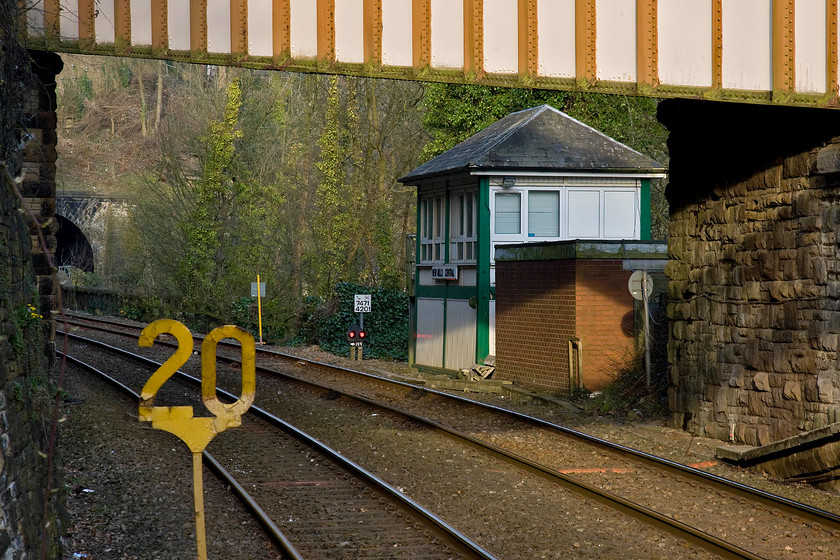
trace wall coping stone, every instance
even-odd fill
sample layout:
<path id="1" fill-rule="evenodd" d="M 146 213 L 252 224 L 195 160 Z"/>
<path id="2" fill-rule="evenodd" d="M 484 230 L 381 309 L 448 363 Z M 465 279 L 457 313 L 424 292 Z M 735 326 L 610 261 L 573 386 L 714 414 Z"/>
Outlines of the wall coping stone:
<path id="1" fill-rule="evenodd" d="M 660 241 L 621 241 L 597 241 L 568 240 L 558 241 L 495 245 L 495 258 L 496 262 L 517 261 L 590 259 L 625 259 L 668 260 L 667 243 Z"/>

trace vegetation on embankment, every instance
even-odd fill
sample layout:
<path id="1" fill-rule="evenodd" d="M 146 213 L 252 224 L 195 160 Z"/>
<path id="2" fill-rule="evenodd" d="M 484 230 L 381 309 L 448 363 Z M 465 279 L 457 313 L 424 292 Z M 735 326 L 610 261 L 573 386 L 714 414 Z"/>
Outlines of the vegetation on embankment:
<path id="1" fill-rule="evenodd" d="M 107 240 L 108 248 L 94 275 L 74 276 L 75 282 L 179 302 L 184 309 L 203 309 L 222 320 L 233 320 L 251 305 L 249 288 L 258 273 L 266 285 L 265 304 L 286 333 L 293 333 L 309 301 L 330 299 L 336 286 L 346 282 L 390 290 L 404 290 L 413 246 L 405 241 L 415 228 L 415 191 L 395 181 L 411 169 L 510 112 L 543 103 L 550 104 L 658 160 L 666 157 L 664 129 L 655 121 L 656 100 L 641 98 L 295 74 L 104 57 L 65 55 L 65 69 L 58 78 L 59 112 L 59 192 L 87 192 L 129 200 L 129 226 Z M 654 189 L 654 231 L 663 233 L 666 220 L 661 190 Z"/>

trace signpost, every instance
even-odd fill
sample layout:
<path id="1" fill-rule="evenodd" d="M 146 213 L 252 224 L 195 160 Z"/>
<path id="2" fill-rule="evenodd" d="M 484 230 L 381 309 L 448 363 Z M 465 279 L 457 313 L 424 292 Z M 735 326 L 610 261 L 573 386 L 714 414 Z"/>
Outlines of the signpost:
<path id="1" fill-rule="evenodd" d="M 653 279 L 646 271 L 642 270 L 638 270 L 633 272 L 628 282 L 628 288 L 631 294 L 634 299 L 643 301 L 644 307 L 644 331 L 646 384 L 649 388 L 652 385 L 650 359 L 649 320 L 649 308 L 648 301 L 653 292 Z"/>
<path id="2" fill-rule="evenodd" d="M 264 344 L 262 336 L 261 315 L 261 297 L 265 297 L 265 282 L 260 282 L 260 276 L 257 274 L 257 282 L 251 282 L 251 297 L 257 297 L 258 309 L 258 319 L 259 341 L 260 346 Z"/>
<path id="3" fill-rule="evenodd" d="M 189 359 L 193 352 L 193 336 L 184 324 L 168 319 L 161 319 L 147 325 L 140 334 L 138 345 L 142 347 L 151 347 L 158 336 L 165 333 L 173 335 L 178 342 L 178 347 L 173 355 L 148 379 L 141 392 L 139 406 L 139 421 L 151 423 L 153 428 L 170 432 L 184 441 L 192 454 L 197 548 L 198 560 L 207 560 L 207 554 L 202 469 L 202 453 L 214 436 L 229 428 L 241 426 L 241 417 L 251 406 L 255 397 L 255 345 L 253 335 L 238 327 L 229 325 L 216 328 L 205 336 L 201 348 L 201 391 L 202 401 L 213 417 L 195 417 L 193 406 L 154 406 L 154 399 L 163 384 Z M 242 392 L 239 399 L 230 405 L 220 401 L 216 393 L 216 360 L 218 342 L 228 338 L 239 340 L 241 347 Z"/>
<path id="4" fill-rule="evenodd" d="M 351 342 L 351 358 L 355 357 L 358 361 L 363 359 L 363 339 L 365 335 L 364 324 L 364 313 L 371 312 L 371 294 L 354 294 L 354 312 L 359 314 L 358 332 L 362 334 L 356 342 Z"/>

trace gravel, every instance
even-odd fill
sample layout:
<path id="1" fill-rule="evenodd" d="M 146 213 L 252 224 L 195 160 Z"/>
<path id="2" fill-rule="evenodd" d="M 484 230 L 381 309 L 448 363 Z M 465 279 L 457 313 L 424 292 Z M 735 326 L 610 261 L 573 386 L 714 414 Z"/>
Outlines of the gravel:
<path id="1" fill-rule="evenodd" d="M 68 509 L 72 522 L 67 538 L 67 558 L 195 558 L 191 457 L 185 446 L 171 435 L 138 422 L 131 405 L 126 413 L 126 400 L 102 386 L 85 381 L 71 368 L 68 372 L 66 386 L 71 398 L 65 403 L 60 443 L 68 489 Z M 538 416 L 629 446 L 685 463 L 713 461 L 715 447 L 723 442 L 698 438 L 654 423 L 633 422 L 581 414 L 570 407 L 531 403 L 515 403 L 498 395 L 469 394 L 469 396 Z M 276 554 L 267 549 L 264 537 L 235 500 L 208 474 L 204 474 L 206 502 L 226 505 L 207 510 L 208 554 L 210 558 L 277 558 Z M 753 474 L 718 465 L 707 469 L 724 476 L 835 512 L 840 511 L 838 496 L 803 486 L 782 485 Z M 317 347 L 282 349 L 303 357 L 377 373 L 409 377 L 416 376 L 403 364 L 367 360 L 362 364 L 323 353 Z M 575 549 L 588 547 L 595 532 L 585 528 L 580 539 L 570 544 Z M 538 557 L 558 557 L 548 550 L 530 550 Z"/>

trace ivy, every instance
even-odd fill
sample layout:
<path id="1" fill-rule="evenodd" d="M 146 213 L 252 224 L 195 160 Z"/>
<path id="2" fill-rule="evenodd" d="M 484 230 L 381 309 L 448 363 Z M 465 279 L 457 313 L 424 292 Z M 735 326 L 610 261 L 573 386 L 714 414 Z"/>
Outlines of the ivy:
<path id="1" fill-rule="evenodd" d="M 408 357 L 409 319 L 409 306 L 408 297 L 404 292 L 378 287 L 370 287 L 348 282 L 336 285 L 330 299 L 323 303 L 316 299 L 311 299 L 300 315 L 300 327 L 296 338 L 292 343 L 318 343 L 325 350 L 338 355 L 349 356 L 349 347 L 346 337 L 347 328 L 352 324 L 359 322 L 359 314 L 354 312 L 354 295 L 359 294 L 371 294 L 372 312 L 364 314 L 364 325 L 367 336 L 363 353 L 366 358 L 406 361 Z"/>

